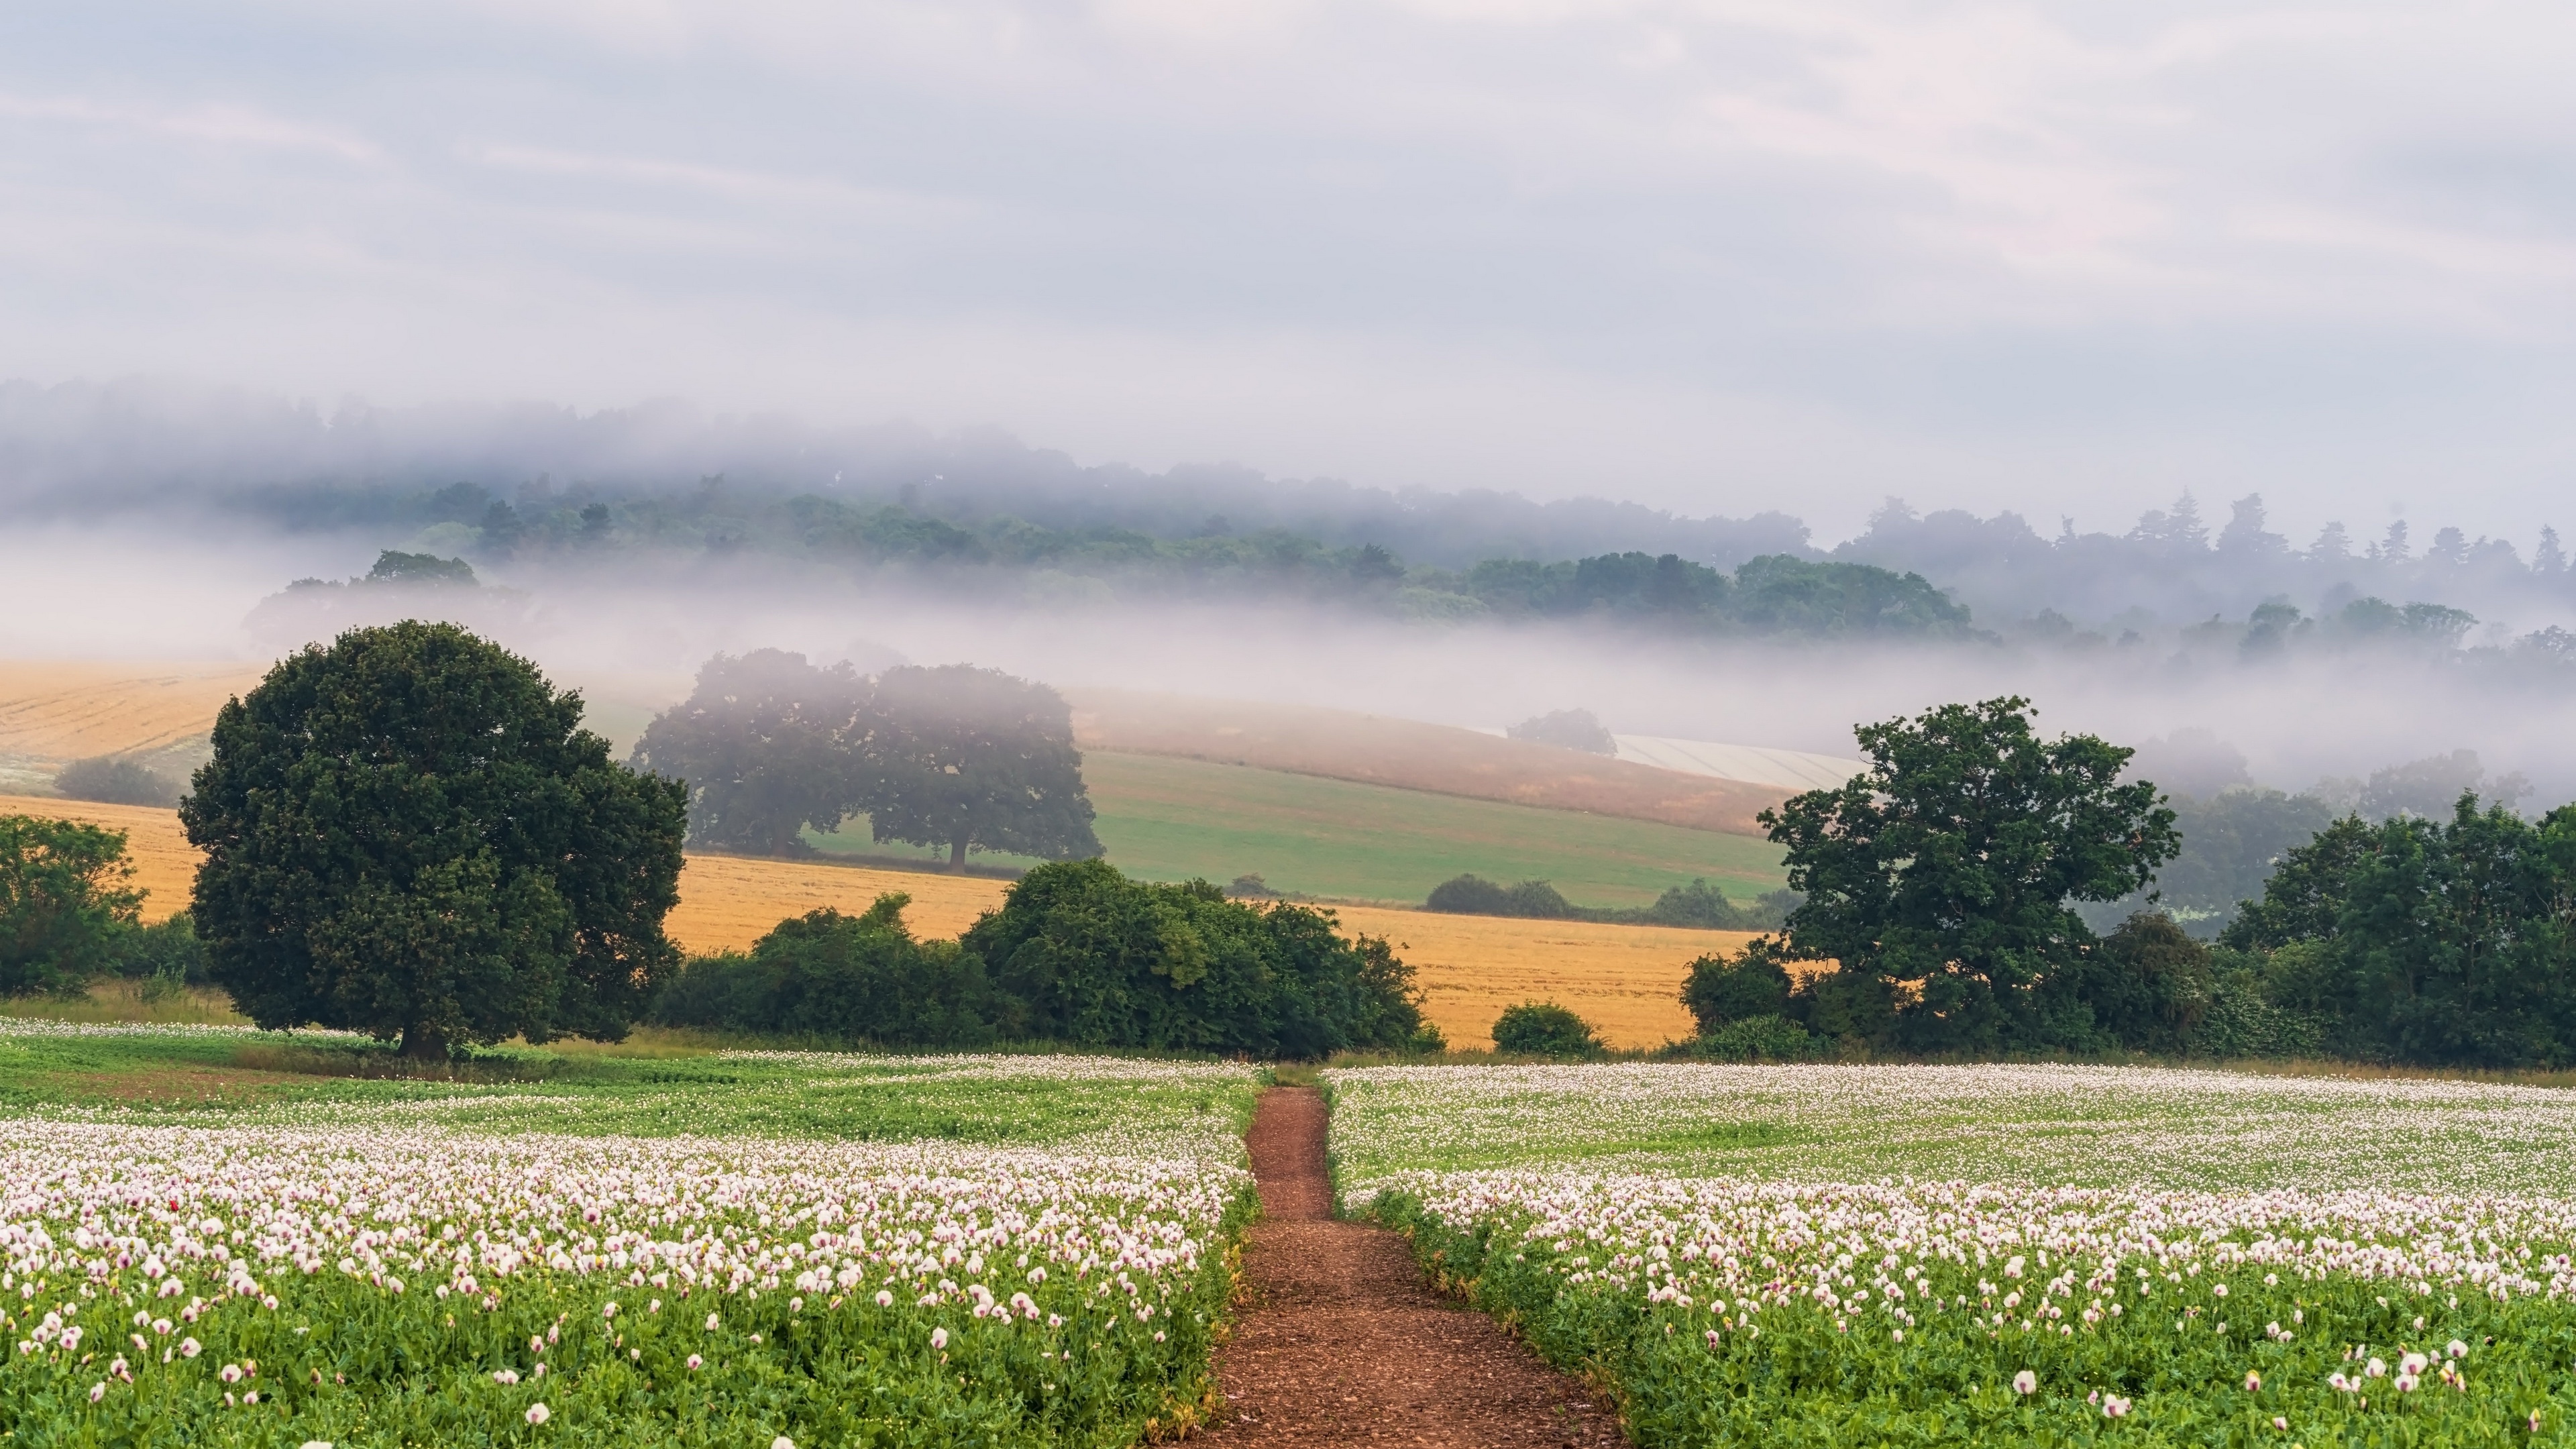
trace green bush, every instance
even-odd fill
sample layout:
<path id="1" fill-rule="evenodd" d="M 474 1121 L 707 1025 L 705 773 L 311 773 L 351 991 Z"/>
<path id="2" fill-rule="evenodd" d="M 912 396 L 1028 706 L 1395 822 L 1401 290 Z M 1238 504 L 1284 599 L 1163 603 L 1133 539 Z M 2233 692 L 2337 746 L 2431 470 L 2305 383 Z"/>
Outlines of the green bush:
<path id="1" fill-rule="evenodd" d="M 1604 1049 L 1592 1027 L 1573 1011 L 1551 1002 L 1527 1002 L 1504 1009 L 1491 1031 L 1498 1050 L 1509 1053 L 1562 1058 L 1578 1058 L 1599 1055 Z"/>
<path id="2" fill-rule="evenodd" d="M 209 984 L 206 955 L 195 935 L 191 913 L 182 911 L 160 922 L 122 930 L 115 939 L 113 971 L 120 977 L 144 983 L 147 996 L 160 997 L 174 994 L 184 987 Z"/>
<path id="3" fill-rule="evenodd" d="M 1092 1046 L 1218 1051 L 1270 1058 L 1312 1059 L 1346 1048 L 1406 1048 L 1423 1030 L 1410 969 L 1381 938 L 1342 939 L 1331 913 L 1283 903 L 1262 908 L 1231 900 L 1204 880 L 1169 886 L 1132 880 L 1101 860 L 1039 865 L 1013 886 L 1000 910 L 988 914 L 960 939 L 963 950 L 981 960 L 995 987 L 1009 1000 L 1015 1034 Z"/>
<path id="4" fill-rule="evenodd" d="M 1426 909 L 1437 912 L 1542 919 L 1590 919 L 1602 914 L 1571 905 L 1549 882 L 1533 880 L 1507 886 L 1468 873 L 1434 887 L 1426 900 Z"/>
<path id="5" fill-rule="evenodd" d="M 1755 941 L 1733 958 L 1705 954 L 1692 962 L 1680 999 L 1692 1011 L 1700 1037 L 1709 1037 L 1736 1021 L 1759 1017 L 1784 1017 L 1791 1009 L 1792 983 L 1771 942 Z"/>
<path id="6" fill-rule="evenodd" d="M 90 979 L 111 968 L 120 936 L 133 930 L 143 893 L 122 884 L 131 874 L 124 833 L 76 822 L 24 816 L 0 816 L 0 996 L 37 993 L 78 994 Z"/>
<path id="7" fill-rule="evenodd" d="M 1737 1019 L 1701 1037 L 1695 1045 L 1695 1054 L 1709 1060 L 1739 1062 L 1794 1062 L 1818 1059 L 1824 1052 L 1825 1043 L 1802 1025 L 1781 1015 L 1773 1014 Z"/>
<path id="8" fill-rule="evenodd" d="M 916 942 L 900 919 L 910 897 L 892 892 L 879 898 L 865 914 L 853 918 L 827 908 L 784 921 L 746 953 L 725 953 L 693 960 L 656 1000 L 651 1019 L 660 1024 L 763 1034 L 789 1034 L 897 1046 L 982 1046 L 995 1040 L 1002 1008 L 979 962 L 951 942 Z"/>

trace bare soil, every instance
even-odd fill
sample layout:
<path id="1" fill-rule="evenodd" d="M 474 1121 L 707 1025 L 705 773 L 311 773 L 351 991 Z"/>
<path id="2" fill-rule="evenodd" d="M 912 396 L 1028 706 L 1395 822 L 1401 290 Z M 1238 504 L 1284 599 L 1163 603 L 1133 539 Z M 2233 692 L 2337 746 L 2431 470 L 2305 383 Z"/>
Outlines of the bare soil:
<path id="1" fill-rule="evenodd" d="M 1334 1219 L 1325 1162 L 1326 1109 L 1314 1089 L 1281 1087 L 1263 1094 L 1248 1141 L 1264 1214 L 1251 1231 L 1244 1266 L 1250 1301 L 1216 1364 L 1224 1400 L 1206 1439 L 1229 1449 L 1281 1449 L 1285 1446 L 1373 1444 L 1524 1449 L 1623 1445 L 1616 1415 L 1583 1384 L 1548 1368 L 1488 1318 L 1435 1296 L 1427 1287 L 1403 1238 L 1383 1228 Z"/>

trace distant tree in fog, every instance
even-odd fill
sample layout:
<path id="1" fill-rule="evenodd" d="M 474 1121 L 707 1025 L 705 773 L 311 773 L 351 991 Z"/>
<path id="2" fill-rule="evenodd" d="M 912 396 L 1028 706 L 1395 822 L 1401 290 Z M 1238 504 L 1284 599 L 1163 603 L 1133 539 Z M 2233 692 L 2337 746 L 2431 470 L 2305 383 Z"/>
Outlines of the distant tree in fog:
<path id="1" fill-rule="evenodd" d="M 1616 755 L 1617 746 L 1612 735 L 1589 709 L 1575 708 L 1536 716 L 1506 728 L 1506 734 L 1511 738 L 1556 746 L 1601 755 Z"/>
<path id="2" fill-rule="evenodd" d="M 1072 733 L 1069 706 L 1054 689 L 995 670 L 953 666 L 892 668 L 878 678 L 869 707 L 873 776 L 863 802 L 875 839 L 948 849 L 951 867 L 962 869 L 970 848 L 1064 860 L 1102 855 Z"/>
<path id="3" fill-rule="evenodd" d="M 760 649 L 740 657 L 718 655 L 701 669 L 691 697 L 654 719 L 632 753 L 633 764 L 688 783 L 691 844 L 779 856 L 804 853 L 803 828 L 831 831 L 858 806 L 875 775 L 865 750 L 867 684 L 847 662 L 818 668 L 796 653 Z"/>

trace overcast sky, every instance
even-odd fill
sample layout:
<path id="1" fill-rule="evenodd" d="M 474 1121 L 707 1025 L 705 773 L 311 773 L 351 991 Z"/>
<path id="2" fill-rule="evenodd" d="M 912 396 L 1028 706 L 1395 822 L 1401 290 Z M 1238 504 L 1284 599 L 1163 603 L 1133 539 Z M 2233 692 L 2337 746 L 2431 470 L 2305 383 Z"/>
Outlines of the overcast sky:
<path id="1" fill-rule="evenodd" d="M 994 423 L 1088 461 L 1221 461 L 1369 483 L 1626 496 L 1695 513 L 1783 508 L 1845 533 L 1885 494 L 2112 528 L 2188 486 L 2221 519 L 2224 498 L 2259 488 L 2294 533 L 2336 516 L 2373 535 L 2393 512 L 2529 541 L 2576 475 L 2576 10 L 2559 3 L 2009 5 L 1851 0 L 1423 0 L 1383 4 L 1184 0 L 1057 4 L 554 0 L 190 5 L 88 1 L 0 6 L 0 375 L 47 381 L 151 373 L 385 402 L 534 398 L 605 407 L 663 394 L 832 422 Z"/>

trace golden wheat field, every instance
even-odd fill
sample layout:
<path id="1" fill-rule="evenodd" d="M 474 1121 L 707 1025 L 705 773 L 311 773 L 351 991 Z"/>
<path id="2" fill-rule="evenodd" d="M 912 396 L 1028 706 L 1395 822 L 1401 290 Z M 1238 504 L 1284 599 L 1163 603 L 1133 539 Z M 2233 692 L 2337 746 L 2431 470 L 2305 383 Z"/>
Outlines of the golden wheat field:
<path id="1" fill-rule="evenodd" d="M 224 701 L 255 686 L 264 671 L 236 663 L 190 664 L 0 661 L 0 754 L 55 761 L 162 749 L 207 732 Z"/>
<path id="2" fill-rule="evenodd" d="M 1458 1047 L 1488 1047 L 1491 1024 L 1505 1007 L 1526 1000 L 1553 1000 L 1583 1015 L 1615 1047 L 1646 1047 L 1689 1034 L 1691 1023 L 1677 996 L 1688 962 L 1704 952 L 1736 949 L 1747 934 L 1588 923 L 1457 916 L 1359 906 L 1335 907 L 1345 930 L 1388 937 L 1417 969 L 1429 1016 Z M 952 937 L 1001 901 L 1007 881 L 716 855 L 691 855 L 680 882 L 680 902 L 667 923 L 672 938 L 692 952 L 745 948 L 782 919 L 826 906 L 857 913 L 888 891 L 912 896 L 904 918 L 921 937 Z M 149 891 L 143 917 L 156 921 L 185 906 L 198 859 L 171 810 L 0 795 L 0 813 L 80 820 L 126 831 L 137 884 Z"/>

